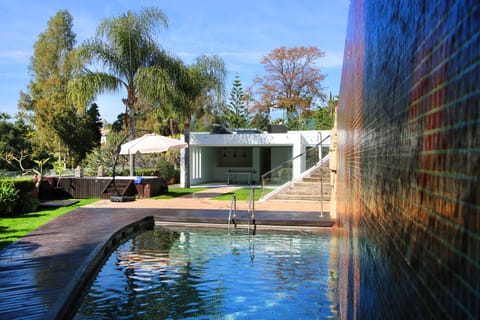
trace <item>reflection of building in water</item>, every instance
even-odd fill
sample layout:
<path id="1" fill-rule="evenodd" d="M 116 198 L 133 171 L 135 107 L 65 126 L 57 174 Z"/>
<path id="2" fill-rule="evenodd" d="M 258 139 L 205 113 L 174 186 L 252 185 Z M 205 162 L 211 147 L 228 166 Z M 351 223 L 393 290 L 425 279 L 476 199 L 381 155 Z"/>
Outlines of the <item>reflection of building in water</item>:
<path id="1" fill-rule="evenodd" d="M 185 259 L 172 259 L 170 256 L 170 249 L 177 240 L 181 238 L 180 234 L 176 232 L 166 231 L 162 232 L 150 231 L 145 231 L 145 232 L 136 236 L 131 240 L 129 241 L 130 245 L 129 250 L 125 250 L 125 245 L 116 250 L 117 265 L 123 267 L 127 268 L 132 271 L 136 270 L 140 272 L 145 271 L 156 273 L 162 272 L 168 267 L 181 267 L 187 265 Z"/>
<path id="2" fill-rule="evenodd" d="M 180 266 L 185 264 L 178 264 L 176 261 L 174 265 L 169 258 L 168 253 L 164 252 L 160 252 L 155 250 L 138 250 L 136 251 L 117 251 L 117 255 L 118 265 L 126 268 L 139 270 L 144 271 L 161 271 L 166 267 L 172 265 Z"/>
<path id="3" fill-rule="evenodd" d="M 480 318 L 478 304 L 480 293 L 480 249 L 480 133 L 480 84 L 478 77 L 480 73 L 480 2 L 463 0 L 426 2 L 393 0 L 385 4 L 372 0 L 351 1 L 338 113 L 337 174 L 337 215 L 341 233 L 346 236 L 340 242 L 340 299 L 343 318 L 382 319 Z"/>
<path id="4" fill-rule="evenodd" d="M 214 232 L 166 231 L 167 236 L 161 236 L 160 239 L 169 239 L 168 244 L 161 244 L 155 235 L 161 235 L 163 231 L 146 232 L 130 240 L 129 245 L 124 245 L 116 250 L 117 266 L 122 267 L 128 270 L 129 277 L 145 279 L 167 272 L 182 273 L 187 272 L 193 268 L 215 273 L 219 269 L 226 268 L 236 272 L 245 273 L 251 267 L 255 266 L 256 271 L 268 275 L 273 276 L 283 282 L 308 281 L 319 278 L 315 273 L 321 268 L 329 268 L 333 280 L 337 272 L 330 260 L 338 258 L 332 251 L 331 234 L 326 234 L 322 236 L 313 234 L 310 236 L 304 231 L 302 235 L 297 233 L 276 235 L 272 234 L 250 235 L 245 229 L 237 232 L 228 232 L 222 229 Z M 240 266 L 241 269 L 233 270 L 239 267 L 239 261 L 245 261 L 246 256 L 251 266 Z M 335 291 L 336 281 L 329 281 L 328 285 L 331 291 Z M 217 261 L 227 261 L 227 266 L 216 266 Z M 337 304 L 332 300 L 332 306 Z"/>

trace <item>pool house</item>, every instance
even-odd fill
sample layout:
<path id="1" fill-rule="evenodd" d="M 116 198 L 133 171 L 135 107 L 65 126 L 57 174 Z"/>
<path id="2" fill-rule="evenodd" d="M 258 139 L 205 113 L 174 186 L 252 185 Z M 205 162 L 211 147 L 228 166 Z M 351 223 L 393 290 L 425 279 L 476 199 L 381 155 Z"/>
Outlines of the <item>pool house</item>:
<path id="1" fill-rule="evenodd" d="M 260 184 L 262 175 L 275 169 L 286 165 L 291 173 L 290 178 L 294 180 L 319 160 L 319 155 L 327 156 L 330 142 L 330 131 L 311 130 L 307 131 L 289 131 L 280 127 L 280 130 L 276 129 L 265 131 L 243 129 L 230 131 L 225 130 L 208 132 L 191 132 L 189 145 L 187 149 L 182 150 L 181 165 L 181 186 L 185 185 L 185 161 L 184 153 L 189 151 L 190 167 L 190 182 L 192 186 L 212 183 L 253 185 Z"/>

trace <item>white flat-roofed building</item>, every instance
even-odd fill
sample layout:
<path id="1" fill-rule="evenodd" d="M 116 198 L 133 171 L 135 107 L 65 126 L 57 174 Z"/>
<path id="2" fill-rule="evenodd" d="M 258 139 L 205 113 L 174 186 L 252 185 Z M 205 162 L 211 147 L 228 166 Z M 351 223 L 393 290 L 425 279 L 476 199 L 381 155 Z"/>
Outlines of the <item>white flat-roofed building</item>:
<path id="1" fill-rule="evenodd" d="M 208 183 L 259 184 L 261 180 L 261 175 L 292 159 L 291 166 L 293 179 L 300 176 L 307 168 L 308 157 L 296 157 L 310 149 L 318 146 L 322 138 L 323 156 L 327 155 L 330 142 L 330 130 L 292 131 L 287 131 L 279 133 L 265 132 L 254 130 L 243 129 L 225 133 L 194 132 L 190 134 L 189 148 L 182 150 L 181 163 L 181 185 L 185 186 L 185 170 L 184 153 L 189 151 L 190 161 L 190 185 L 194 186 Z"/>

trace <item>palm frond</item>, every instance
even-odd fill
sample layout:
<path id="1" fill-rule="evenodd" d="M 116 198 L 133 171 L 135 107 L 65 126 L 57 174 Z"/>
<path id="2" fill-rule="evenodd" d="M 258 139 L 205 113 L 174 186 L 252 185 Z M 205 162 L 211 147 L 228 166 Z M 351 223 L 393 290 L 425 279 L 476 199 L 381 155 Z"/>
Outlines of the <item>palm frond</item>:
<path id="1" fill-rule="evenodd" d="M 109 92 L 115 92 L 119 91 L 121 87 L 126 85 L 123 81 L 116 77 L 106 73 L 85 71 L 87 72 L 69 82 L 68 87 L 69 95 L 75 105 L 77 106 L 78 110 L 83 112 L 88 104 L 99 94 Z"/>

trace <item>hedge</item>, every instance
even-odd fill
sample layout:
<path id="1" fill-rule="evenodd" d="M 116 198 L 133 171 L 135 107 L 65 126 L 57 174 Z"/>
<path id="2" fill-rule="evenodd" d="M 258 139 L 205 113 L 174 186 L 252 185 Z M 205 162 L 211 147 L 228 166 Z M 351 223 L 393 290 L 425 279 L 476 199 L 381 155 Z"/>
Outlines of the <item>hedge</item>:
<path id="1" fill-rule="evenodd" d="M 30 178 L 23 178 L 19 179 L 0 179 L 0 216 L 5 215 L 21 214 L 36 211 L 38 208 L 39 203 L 34 180 Z"/>

